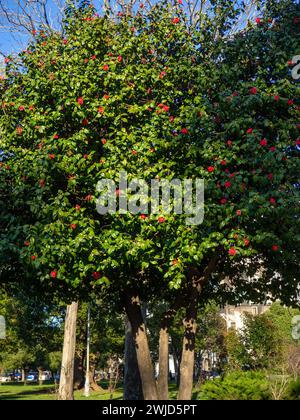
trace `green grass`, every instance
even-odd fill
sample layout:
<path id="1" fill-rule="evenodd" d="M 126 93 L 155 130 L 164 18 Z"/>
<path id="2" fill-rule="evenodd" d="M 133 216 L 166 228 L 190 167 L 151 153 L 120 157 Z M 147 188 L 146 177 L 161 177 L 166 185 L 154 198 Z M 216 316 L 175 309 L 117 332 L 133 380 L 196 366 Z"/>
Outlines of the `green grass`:
<path id="1" fill-rule="evenodd" d="M 22 383 L 6 383 L 0 385 L 0 400 L 57 400 L 57 393 L 55 385 L 36 385 L 38 384 L 25 385 Z M 100 392 L 96 392 L 92 391 L 90 397 L 86 398 L 83 394 L 83 390 L 75 391 L 74 396 L 75 400 L 109 400 L 111 396 L 108 390 L 104 388 L 104 391 Z M 113 395 L 113 400 L 118 400 L 122 399 L 123 390 L 120 386 Z M 107 386 L 103 383 L 103 387 Z"/>

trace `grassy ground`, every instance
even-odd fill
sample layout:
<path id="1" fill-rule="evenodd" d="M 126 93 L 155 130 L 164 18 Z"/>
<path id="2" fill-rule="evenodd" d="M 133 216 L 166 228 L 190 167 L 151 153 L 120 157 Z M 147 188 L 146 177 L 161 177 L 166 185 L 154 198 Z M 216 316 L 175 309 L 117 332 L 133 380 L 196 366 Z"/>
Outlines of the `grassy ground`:
<path id="1" fill-rule="evenodd" d="M 55 385 L 39 385 L 35 384 L 25 385 L 22 383 L 6 383 L 0 385 L 0 400 L 57 400 L 57 394 Z M 106 388 L 103 392 L 91 392 L 91 394 L 88 398 L 83 395 L 83 390 L 75 391 L 75 400 L 108 400 L 112 398 L 107 388 L 106 384 L 104 382 L 103 387 Z M 123 390 L 120 386 L 115 392 L 112 399 L 117 400 L 122 400 Z"/>
<path id="2" fill-rule="evenodd" d="M 0 385 L 0 400 L 57 400 L 57 386 L 50 384 L 41 386 L 36 384 L 25 385 L 22 383 L 5 383 Z M 104 381 L 100 384 L 104 390 L 101 392 L 91 392 L 91 394 L 88 398 L 83 395 L 83 390 L 75 391 L 74 396 L 75 400 L 122 400 L 123 392 L 122 384 L 121 383 L 113 394 L 112 399 L 108 389 L 108 385 L 107 381 Z M 177 390 L 175 384 L 171 384 L 169 389 L 170 393 L 170 399 L 176 399 Z M 194 392 L 193 398 L 194 400 L 198 394 Z"/>

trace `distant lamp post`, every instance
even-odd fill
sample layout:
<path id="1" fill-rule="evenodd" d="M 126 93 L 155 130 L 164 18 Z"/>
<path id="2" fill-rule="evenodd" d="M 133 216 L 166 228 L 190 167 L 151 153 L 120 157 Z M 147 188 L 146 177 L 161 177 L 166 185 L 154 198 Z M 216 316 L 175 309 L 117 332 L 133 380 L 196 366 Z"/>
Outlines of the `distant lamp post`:
<path id="1" fill-rule="evenodd" d="M 89 376 L 90 370 L 90 305 L 88 305 L 87 322 L 87 343 L 86 362 L 86 373 L 85 380 L 84 395 L 85 397 L 89 397 L 90 393 L 90 374 Z"/>

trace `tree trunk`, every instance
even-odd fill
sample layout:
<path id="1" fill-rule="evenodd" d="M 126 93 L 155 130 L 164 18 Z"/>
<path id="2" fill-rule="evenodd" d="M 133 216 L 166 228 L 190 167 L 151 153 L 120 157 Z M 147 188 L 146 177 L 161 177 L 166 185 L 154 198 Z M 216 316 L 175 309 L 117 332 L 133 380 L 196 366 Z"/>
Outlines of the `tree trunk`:
<path id="1" fill-rule="evenodd" d="M 126 296 L 125 305 L 126 312 L 131 324 L 133 336 L 134 338 L 137 356 L 137 360 L 142 383 L 143 393 L 145 400 L 158 400 L 158 394 L 154 374 L 153 364 L 151 358 L 145 323 L 142 316 L 140 300 L 136 293 L 133 293 Z"/>
<path id="2" fill-rule="evenodd" d="M 193 384 L 194 362 L 195 354 L 195 340 L 196 332 L 197 324 L 196 326 L 197 312 L 197 304 L 198 292 L 196 287 L 192 284 L 189 303 L 186 312 L 186 317 L 184 320 L 184 324 L 185 330 L 184 334 L 182 355 L 180 367 L 180 383 L 178 396 L 178 400 L 191 400 L 192 396 Z"/>
<path id="3" fill-rule="evenodd" d="M 85 381 L 84 368 L 84 352 L 83 351 L 81 357 L 78 353 L 75 357 L 74 362 L 74 389 L 80 390 L 84 388 Z"/>
<path id="4" fill-rule="evenodd" d="M 169 334 L 168 329 L 167 322 L 164 322 L 160 330 L 159 341 L 159 373 L 157 382 L 158 394 L 160 400 L 169 400 L 168 384 L 169 385 L 168 377 L 169 379 Z"/>
<path id="5" fill-rule="evenodd" d="M 125 352 L 124 359 L 125 357 L 124 376 L 124 400 L 142 400 L 144 399 L 141 380 L 140 374 L 138 366 L 136 350 L 130 322 L 126 317 L 125 324 Z"/>
<path id="6" fill-rule="evenodd" d="M 43 385 L 44 381 L 42 379 L 43 370 L 40 366 L 38 369 L 38 381 L 39 385 Z"/>
<path id="7" fill-rule="evenodd" d="M 65 319 L 64 341 L 62 361 L 60 381 L 59 392 L 58 400 L 74 400 L 74 394 L 73 390 L 74 384 L 74 360 L 75 356 L 76 334 L 76 329 L 78 306 L 78 302 L 73 302 L 72 304 L 67 306 L 66 318 Z"/>

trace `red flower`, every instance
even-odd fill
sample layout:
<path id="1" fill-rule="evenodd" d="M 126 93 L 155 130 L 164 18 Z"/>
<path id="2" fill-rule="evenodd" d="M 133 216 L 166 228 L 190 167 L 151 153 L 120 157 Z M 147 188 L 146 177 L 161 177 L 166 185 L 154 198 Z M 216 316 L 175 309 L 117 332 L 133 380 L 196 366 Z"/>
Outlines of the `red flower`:
<path id="1" fill-rule="evenodd" d="M 176 259 L 175 258 L 172 262 L 173 267 L 174 266 L 178 264 L 178 260 Z"/>
<path id="2" fill-rule="evenodd" d="M 288 105 L 290 106 L 294 104 L 294 101 L 291 99 L 288 100 Z"/>
<path id="3" fill-rule="evenodd" d="M 245 239 L 244 242 L 245 246 L 248 246 L 250 243 L 249 239 Z"/>
<path id="4" fill-rule="evenodd" d="M 255 87 L 253 87 L 249 90 L 250 94 L 255 95 L 257 94 L 257 88 Z"/>
<path id="5" fill-rule="evenodd" d="M 279 95 L 275 95 L 274 98 L 274 100 L 278 102 L 280 98 Z"/>
<path id="6" fill-rule="evenodd" d="M 74 230 L 77 228 L 77 225 L 73 223 L 70 225 L 70 227 L 73 231 Z"/>
<path id="7" fill-rule="evenodd" d="M 28 241 L 26 241 L 25 240 L 24 245 L 28 247 L 29 245 L 30 247 L 30 242 Z"/>
<path id="8" fill-rule="evenodd" d="M 103 97 L 104 100 L 107 100 L 111 97 L 107 94 L 105 94 Z"/>
<path id="9" fill-rule="evenodd" d="M 55 160 L 55 155 L 53 154 L 48 154 L 49 159 L 53 160 L 54 158 Z"/>
<path id="10" fill-rule="evenodd" d="M 90 58 L 93 60 L 96 60 L 97 56 L 96 58 L 96 55 L 94 55 Z"/>
<path id="11" fill-rule="evenodd" d="M 87 126 L 89 124 L 89 120 L 86 118 L 82 120 L 82 124 L 85 126 Z"/>
<path id="12" fill-rule="evenodd" d="M 272 246 L 272 250 L 275 252 L 279 251 L 279 246 L 275 244 Z"/>
<path id="13" fill-rule="evenodd" d="M 188 133 L 188 129 L 187 128 L 183 128 L 182 127 L 181 132 L 183 135 L 187 135 Z"/>
<path id="14" fill-rule="evenodd" d="M 273 178 L 273 174 L 271 173 L 269 173 L 267 177 L 268 177 L 269 180 L 272 180 Z"/>
<path id="15" fill-rule="evenodd" d="M 227 143 L 228 146 L 231 146 L 233 142 L 230 140 L 228 140 Z"/>
<path id="16" fill-rule="evenodd" d="M 225 185 L 226 188 L 230 188 L 231 186 L 231 182 L 230 181 L 226 181 L 224 185 Z"/>
<path id="17" fill-rule="evenodd" d="M 89 59 L 87 58 L 84 59 L 85 64 L 87 64 L 89 61 Z"/>
<path id="18" fill-rule="evenodd" d="M 247 134 L 252 134 L 253 132 L 253 128 L 249 128 L 247 131 Z"/>
<path id="19" fill-rule="evenodd" d="M 80 96 L 77 100 L 77 102 L 79 105 L 83 105 L 84 103 L 84 99 L 81 97 Z"/>
<path id="20" fill-rule="evenodd" d="M 6 64 L 10 62 L 10 60 L 7 56 L 5 59 L 6 60 L 4 60 Z"/>
<path id="21" fill-rule="evenodd" d="M 106 63 L 103 67 L 104 72 L 105 71 L 108 71 L 109 69 L 109 67 Z"/>
<path id="22" fill-rule="evenodd" d="M 241 210 L 237 210 L 236 212 L 237 216 L 241 216 L 242 212 Z"/>
<path id="23" fill-rule="evenodd" d="M 276 147 L 272 146 L 270 149 L 271 152 L 275 152 L 276 151 Z"/>
<path id="24" fill-rule="evenodd" d="M 269 200 L 272 205 L 275 205 L 276 203 L 276 199 L 272 197 L 271 196 L 270 200 Z"/>
<path id="25" fill-rule="evenodd" d="M 215 169 L 214 166 L 210 166 L 207 168 L 208 172 L 212 173 L 210 172 L 214 172 Z"/>
<path id="26" fill-rule="evenodd" d="M 174 121 L 174 116 L 170 116 L 169 119 L 169 120 L 172 124 Z"/>
<path id="27" fill-rule="evenodd" d="M 173 24 L 178 24 L 180 21 L 179 17 L 175 17 L 172 21 Z"/>
<path id="28" fill-rule="evenodd" d="M 264 147 L 267 146 L 267 141 L 265 138 L 260 141 L 260 145 Z"/>
<path id="29" fill-rule="evenodd" d="M 62 41 L 64 45 L 67 45 L 68 43 L 68 41 L 69 40 L 65 39 Z"/>
<path id="30" fill-rule="evenodd" d="M 103 137 L 101 141 L 104 146 L 107 142 L 108 141 L 104 138 Z"/>
<path id="31" fill-rule="evenodd" d="M 31 258 L 32 261 L 34 261 L 38 258 L 34 255 L 32 255 Z"/>
<path id="32" fill-rule="evenodd" d="M 132 155 L 137 155 L 137 151 L 135 150 L 133 150 L 131 151 Z"/>
<path id="33" fill-rule="evenodd" d="M 162 71 L 159 76 L 160 80 L 161 79 L 165 76 L 166 76 L 166 72 L 164 71 Z"/>
<path id="34" fill-rule="evenodd" d="M 52 271 L 50 274 L 51 278 L 56 279 L 57 277 L 57 271 Z"/>
<path id="35" fill-rule="evenodd" d="M 59 139 L 59 135 L 58 134 L 54 134 L 53 139 L 55 140 Z"/>
<path id="36" fill-rule="evenodd" d="M 159 217 L 158 220 L 159 223 L 163 223 L 167 220 L 163 217 Z"/>
<path id="37" fill-rule="evenodd" d="M 84 199 L 85 201 L 90 202 L 92 200 L 93 196 L 90 194 L 88 194 Z"/>
<path id="38" fill-rule="evenodd" d="M 144 220 L 148 217 L 144 214 L 141 214 L 140 217 L 140 219 Z"/>
<path id="39" fill-rule="evenodd" d="M 117 59 L 119 63 L 121 63 L 123 59 L 121 55 L 119 55 Z"/>
<path id="40" fill-rule="evenodd" d="M 258 25 L 261 24 L 261 18 L 256 18 L 255 21 Z"/>
<path id="41" fill-rule="evenodd" d="M 16 131 L 18 135 L 22 135 L 23 131 L 22 127 L 17 127 Z"/>
<path id="42" fill-rule="evenodd" d="M 98 113 L 101 114 L 105 113 L 104 112 L 104 108 L 103 107 L 99 107 L 98 109 Z"/>
<path id="43" fill-rule="evenodd" d="M 222 205 L 223 205 L 227 203 L 227 199 L 225 197 L 221 199 L 220 202 Z"/>
<path id="44" fill-rule="evenodd" d="M 101 276 L 100 272 L 96 271 L 94 271 L 93 273 L 93 277 L 96 281 L 97 280 L 101 278 Z"/>
<path id="45" fill-rule="evenodd" d="M 25 111 L 25 107 L 24 106 L 20 106 L 19 109 L 19 111 Z"/>
<path id="46" fill-rule="evenodd" d="M 39 181 L 39 184 L 41 188 L 44 188 L 45 186 L 45 179 L 44 181 L 43 179 Z"/>
<path id="47" fill-rule="evenodd" d="M 228 249 L 230 250 L 228 251 L 230 256 L 235 256 L 237 252 L 235 248 L 231 247 L 233 248 Z"/>
<path id="48" fill-rule="evenodd" d="M 226 164 L 226 160 L 221 160 L 220 164 L 223 166 L 226 166 L 227 162 Z"/>
<path id="49" fill-rule="evenodd" d="M 75 209 L 76 211 L 80 211 L 81 207 L 81 206 L 77 204 L 76 206 L 75 204 Z"/>
<path id="50" fill-rule="evenodd" d="M 83 157 L 84 159 L 88 159 L 89 157 L 89 155 L 88 154 L 84 154 Z"/>

